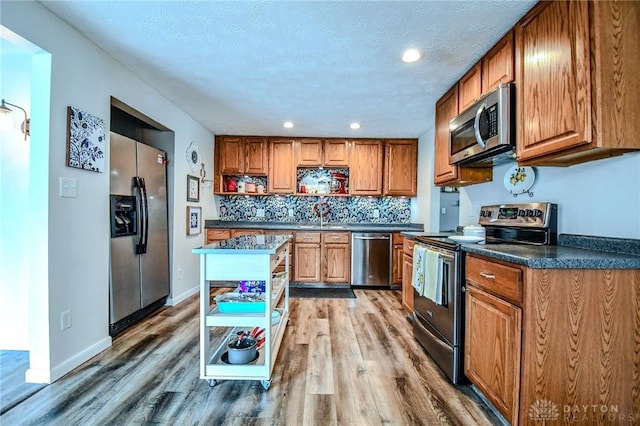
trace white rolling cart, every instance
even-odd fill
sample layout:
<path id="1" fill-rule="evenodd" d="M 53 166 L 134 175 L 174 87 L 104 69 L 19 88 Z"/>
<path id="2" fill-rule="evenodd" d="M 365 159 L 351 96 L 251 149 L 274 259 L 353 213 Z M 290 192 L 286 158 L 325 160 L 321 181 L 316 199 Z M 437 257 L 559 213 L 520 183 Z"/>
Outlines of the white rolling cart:
<path id="1" fill-rule="evenodd" d="M 219 380 L 260 380 L 265 389 L 270 388 L 272 372 L 283 337 L 289 316 L 289 243 L 292 235 L 247 235 L 214 243 L 191 250 L 200 256 L 200 378 L 207 380 L 211 386 L 215 386 Z M 211 303 L 210 292 L 210 281 L 244 281 L 265 281 L 265 297 L 264 310 L 256 313 L 230 312 L 221 312 L 217 305 Z M 242 330 L 250 330 L 255 327 L 264 328 L 265 341 L 255 361 L 248 364 L 229 364 L 225 362 L 229 338 Z M 272 317 L 274 310 L 279 313 L 279 323 L 273 324 Z M 282 272 L 277 272 L 279 265 L 285 265 Z"/>

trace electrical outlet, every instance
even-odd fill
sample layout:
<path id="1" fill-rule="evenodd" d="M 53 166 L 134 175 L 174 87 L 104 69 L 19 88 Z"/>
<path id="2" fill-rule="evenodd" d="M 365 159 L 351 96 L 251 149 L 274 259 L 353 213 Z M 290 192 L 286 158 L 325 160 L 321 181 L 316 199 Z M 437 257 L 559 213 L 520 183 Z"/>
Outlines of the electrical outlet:
<path id="1" fill-rule="evenodd" d="M 262 208 L 258 208 L 256 211 L 256 216 L 259 217 L 264 217 L 265 215 L 265 210 Z"/>
<path id="2" fill-rule="evenodd" d="M 375 218 L 379 218 L 380 217 L 380 213 L 379 209 L 374 209 L 373 213 L 373 217 Z"/>
<path id="3" fill-rule="evenodd" d="M 73 198 L 77 198 L 77 180 L 73 178 L 60 177 L 60 181 L 59 194 L 60 197 Z"/>
<path id="4" fill-rule="evenodd" d="M 288 209 L 288 213 L 289 217 L 294 217 L 294 210 L 292 209 Z"/>
<path id="5" fill-rule="evenodd" d="M 66 310 L 61 313 L 61 331 L 63 331 L 71 327 L 71 312 L 70 310 Z"/>

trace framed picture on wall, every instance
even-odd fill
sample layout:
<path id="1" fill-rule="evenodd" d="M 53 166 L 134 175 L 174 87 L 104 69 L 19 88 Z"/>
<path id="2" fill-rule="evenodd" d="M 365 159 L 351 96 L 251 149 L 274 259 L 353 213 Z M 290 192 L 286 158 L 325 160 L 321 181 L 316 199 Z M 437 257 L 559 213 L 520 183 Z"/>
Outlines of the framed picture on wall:
<path id="1" fill-rule="evenodd" d="M 191 206 L 187 206 L 187 215 L 186 219 L 187 225 L 187 235 L 198 235 L 201 233 L 202 225 L 202 220 L 201 213 L 202 211 L 201 207 Z"/>
<path id="2" fill-rule="evenodd" d="M 199 178 L 195 177 L 196 176 L 187 175 L 187 202 L 199 202 L 200 188 L 200 182 Z"/>

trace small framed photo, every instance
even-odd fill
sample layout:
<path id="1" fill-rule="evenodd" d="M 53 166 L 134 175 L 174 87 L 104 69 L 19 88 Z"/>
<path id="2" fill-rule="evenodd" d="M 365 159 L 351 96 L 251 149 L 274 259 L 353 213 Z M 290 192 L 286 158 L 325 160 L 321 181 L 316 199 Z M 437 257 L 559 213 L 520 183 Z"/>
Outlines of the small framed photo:
<path id="1" fill-rule="evenodd" d="M 201 207 L 187 206 L 187 216 L 186 220 L 187 226 L 187 235 L 197 235 L 201 233 L 202 225 L 202 220 L 201 213 L 202 211 Z"/>
<path id="2" fill-rule="evenodd" d="M 187 175 L 187 202 L 199 202 L 200 194 L 200 182 L 199 178 L 195 177 L 196 176 Z"/>

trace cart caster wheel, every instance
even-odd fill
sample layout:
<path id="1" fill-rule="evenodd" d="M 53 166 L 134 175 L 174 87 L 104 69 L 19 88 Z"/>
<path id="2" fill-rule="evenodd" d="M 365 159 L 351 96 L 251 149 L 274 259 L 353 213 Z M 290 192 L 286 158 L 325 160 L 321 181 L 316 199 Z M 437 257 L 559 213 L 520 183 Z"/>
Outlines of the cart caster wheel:
<path id="1" fill-rule="evenodd" d="M 215 387 L 218 383 L 219 382 L 215 379 L 210 379 L 209 378 L 208 383 L 210 387 Z"/>
<path id="2" fill-rule="evenodd" d="M 271 380 L 261 380 L 261 383 L 264 389 L 267 390 L 270 388 L 271 384 Z"/>

